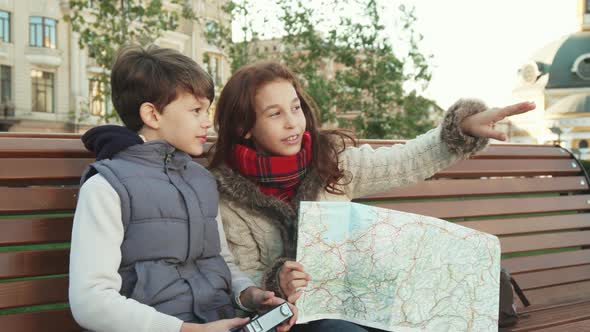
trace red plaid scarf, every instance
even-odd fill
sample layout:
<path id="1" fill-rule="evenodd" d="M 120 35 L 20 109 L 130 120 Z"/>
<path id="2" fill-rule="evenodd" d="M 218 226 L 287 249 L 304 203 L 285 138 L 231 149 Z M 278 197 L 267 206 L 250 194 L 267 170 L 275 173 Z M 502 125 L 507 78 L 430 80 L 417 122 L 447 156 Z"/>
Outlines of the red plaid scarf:
<path id="1" fill-rule="evenodd" d="M 239 144 L 235 145 L 232 159 L 229 163 L 233 169 L 252 181 L 257 184 L 261 192 L 265 194 L 274 196 L 286 202 L 290 202 L 294 196 L 300 182 L 305 176 L 308 170 L 307 168 L 312 159 L 311 136 L 307 131 L 303 134 L 302 141 L 302 147 L 299 153 L 292 156 L 263 156 L 258 154 L 255 149 Z"/>

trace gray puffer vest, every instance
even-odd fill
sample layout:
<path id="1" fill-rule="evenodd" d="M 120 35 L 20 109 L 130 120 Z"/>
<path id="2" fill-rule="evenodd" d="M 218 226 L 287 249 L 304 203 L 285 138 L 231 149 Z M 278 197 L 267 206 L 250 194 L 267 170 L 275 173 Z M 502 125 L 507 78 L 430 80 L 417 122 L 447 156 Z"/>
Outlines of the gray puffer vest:
<path id="1" fill-rule="evenodd" d="M 218 193 L 215 181 L 211 174 L 201 166 L 193 162 L 190 156 L 161 141 L 152 141 L 132 146 L 114 156 L 112 160 L 102 160 L 91 165 L 82 182 L 97 171 L 108 181 L 120 197 L 125 235 L 121 246 L 122 260 L 118 273 L 122 276 L 121 294 L 153 307 L 159 311 L 179 318 L 184 321 L 206 322 L 235 316 L 231 302 L 231 276 L 228 266 L 220 255 L 220 242 L 216 219 L 218 204 Z"/>

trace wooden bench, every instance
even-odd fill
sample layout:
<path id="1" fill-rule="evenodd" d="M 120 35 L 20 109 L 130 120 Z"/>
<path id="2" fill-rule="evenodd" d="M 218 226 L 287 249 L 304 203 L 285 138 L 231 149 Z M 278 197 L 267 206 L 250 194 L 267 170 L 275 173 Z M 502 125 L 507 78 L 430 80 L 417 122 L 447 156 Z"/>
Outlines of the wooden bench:
<path id="1" fill-rule="evenodd" d="M 497 235 L 501 238 L 504 266 L 511 272 L 524 290 L 531 303 L 520 323 L 510 331 L 586 331 L 590 325 L 590 192 L 587 176 L 576 159 L 564 149 L 550 146 L 496 145 L 471 160 L 464 161 L 437 174 L 433 179 L 412 187 L 358 200 L 369 204 L 435 216 Z M 0 330 L 13 332 L 52 331 L 81 331 L 73 319 L 67 305 L 69 244 L 73 213 L 75 206 L 79 177 L 85 166 L 93 160 L 93 156 L 84 149 L 77 134 L 26 134 L 0 133 L 0 266 Z M 393 141 L 370 141 L 375 146 L 389 144 Z"/>

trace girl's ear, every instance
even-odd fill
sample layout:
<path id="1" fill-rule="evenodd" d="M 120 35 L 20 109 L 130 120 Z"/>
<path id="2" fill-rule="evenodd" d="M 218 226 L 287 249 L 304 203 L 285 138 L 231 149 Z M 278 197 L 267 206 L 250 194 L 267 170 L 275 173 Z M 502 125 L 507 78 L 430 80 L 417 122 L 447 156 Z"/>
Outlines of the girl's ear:
<path id="1" fill-rule="evenodd" d="M 251 132 L 249 132 L 245 134 L 244 137 L 246 139 L 250 139 L 252 135 L 251 136 Z"/>
<path id="2" fill-rule="evenodd" d="M 155 129 L 159 129 L 160 125 L 160 114 L 152 103 L 146 102 L 140 105 L 139 113 L 141 118 L 143 122 L 148 128 Z"/>

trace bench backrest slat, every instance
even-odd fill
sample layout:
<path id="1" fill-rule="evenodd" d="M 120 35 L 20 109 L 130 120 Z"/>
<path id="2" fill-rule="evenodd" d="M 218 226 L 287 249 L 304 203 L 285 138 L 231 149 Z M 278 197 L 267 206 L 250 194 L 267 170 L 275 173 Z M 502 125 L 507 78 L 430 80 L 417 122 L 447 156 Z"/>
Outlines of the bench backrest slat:
<path id="1" fill-rule="evenodd" d="M 83 330 L 81 327 L 76 324 L 69 309 L 53 309 L 55 310 L 50 310 L 7 315 L 0 315 L 0 325 L 3 330 L 13 332 L 79 332 Z"/>
<path id="2" fill-rule="evenodd" d="M 527 159 L 495 159 L 491 160 L 473 159 L 459 162 L 444 170 L 438 173 L 435 177 L 450 177 L 455 178 L 472 177 L 509 176 L 527 176 L 550 175 L 554 176 L 563 175 L 574 175 L 579 174 L 580 170 L 579 166 L 570 160 L 560 159 L 538 159 L 534 161 Z"/>
<path id="3" fill-rule="evenodd" d="M 587 214 L 570 214 L 555 216 L 556 215 L 519 218 L 508 218 L 495 220 L 493 219 L 486 219 L 474 221 L 458 221 L 457 224 L 482 231 L 488 233 L 498 235 L 513 235 L 540 232 L 574 230 L 587 228 L 590 229 L 590 219 Z"/>
<path id="4" fill-rule="evenodd" d="M 56 303 L 64 303 L 68 301 L 68 277 L 57 277 L 51 278 L 17 281 L 13 281 L 0 283 L 0 309 L 37 305 Z"/>
<path id="5" fill-rule="evenodd" d="M 0 154 L 1 158 L 36 157 L 60 157 L 71 158 L 75 157 L 82 158 L 86 157 L 93 158 L 92 154 L 84 149 L 82 142 L 78 139 L 64 139 L 28 138 L 0 137 L 0 144 L 2 147 Z"/>
<path id="6" fill-rule="evenodd" d="M 0 252 L 0 278 L 5 279 L 13 278 L 30 277 L 69 273 L 67 268 L 69 261 L 69 249 L 54 249 L 50 250 L 36 250 L 26 251 Z"/>
<path id="7" fill-rule="evenodd" d="M 378 202 L 371 205 L 397 210 L 431 216 L 444 219 L 470 217 L 481 217 L 507 215 L 530 213 L 545 213 L 590 210 L 590 195 L 577 195 L 574 197 L 564 196 L 542 197 L 508 198 L 486 199 L 480 199 L 448 201 L 410 202 Z"/>
<path id="8" fill-rule="evenodd" d="M 13 245 L 40 244 L 60 242 L 69 242 L 71 237 L 72 221 L 73 217 L 46 217 L 42 218 L 0 219 L 0 245 Z"/>
<path id="9" fill-rule="evenodd" d="M 534 272 L 553 269 L 590 264 L 590 249 L 582 250 L 561 252 L 542 255 L 518 257 L 503 260 L 503 265 L 513 276 L 527 272 Z"/>
<path id="10" fill-rule="evenodd" d="M 32 164 L 30 158 L 2 158 L 2 168 L 0 171 L 0 181 L 4 183 L 30 183 L 41 184 L 46 183 L 77 184 L 82 173 L 89 163 L 93 162 L 95 159 L 87 158 L 35 158 Z"/>
<path id="11" fill-rule="evenodd" d="M 73 211 L 75 208 L 78 187 L 34 187 L 16 188 L 0 187 L 0 210 L 5 213 L 20 213 L 50 211 L 62 211 L 66 210 Z"/>
<path id="12" fill-rule="evenodd" d="M 568 248 L 584 246 L 590 245 L 590 231 L 577 231 L 575 232 L 565 232 L 545 234 L 540 234 L 521 236 L 506 237 L 500 239 L 503 253 L 511 253 L 532 251 L 552 249 Z"/>

